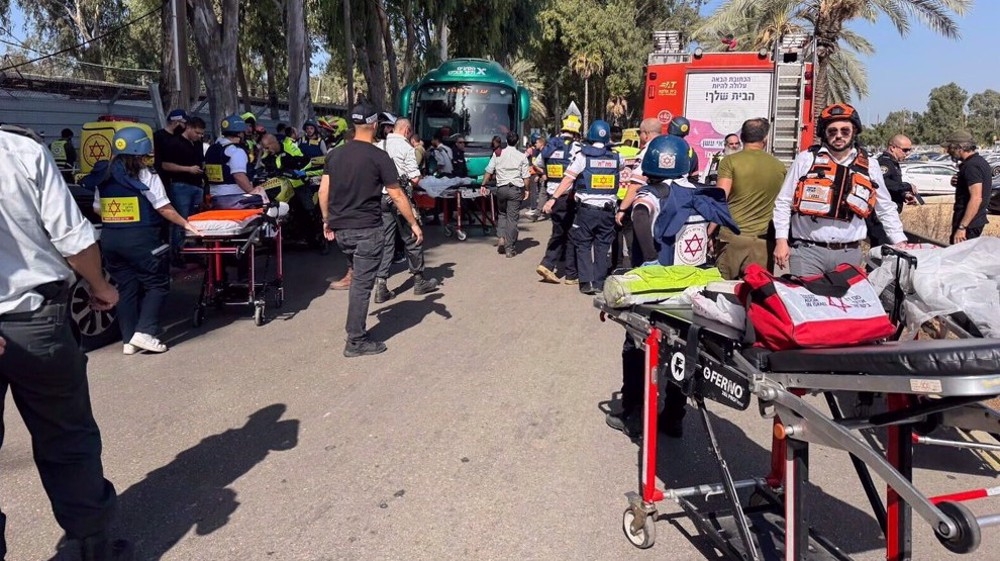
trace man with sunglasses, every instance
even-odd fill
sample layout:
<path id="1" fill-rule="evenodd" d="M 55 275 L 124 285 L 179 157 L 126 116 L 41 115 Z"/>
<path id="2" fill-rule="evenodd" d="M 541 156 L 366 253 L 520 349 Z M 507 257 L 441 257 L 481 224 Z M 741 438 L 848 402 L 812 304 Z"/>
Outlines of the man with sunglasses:
<path id="1" fill-rule="evenodd" d="M 884 227 L 890 243 L 899 244 L 906 241 L 899 215 L 884 183 L 881 169 L 871 161 L 856 140 L 862 129 L 860 117 L 852 105 L 835 104 L 825 108 L 820 115 L 817 128 L 823 143 L 799 154 L 788 171 L 775 203 L 773 218 L 776 234 L 774 256 L 777 267 L 789 267 L 792 275 L 803 276 L 821 274 L 834 269 L 841 263 L 861 264 L 861 241 L 867 237 L 866 218 L 875 213 Z"/>
<path id="2" fill-rule="evenodd" d="M 903 204 L 916 205 L 916 189 L 912 184 L 902 181 L 902 176 L 900 164 L 912 151 L 912 142 L 906 135 L 898 134 L 891 139 L 886 149 L 877 159 L 883 178 L 884 183 L 888 190 L 892 201 L 896 204 L 897 212 L 902 212 Z M 882 225 L 875 216 L 871 215 L 866 219 L 872 246 L 888 244 L 889 240 Z"/>

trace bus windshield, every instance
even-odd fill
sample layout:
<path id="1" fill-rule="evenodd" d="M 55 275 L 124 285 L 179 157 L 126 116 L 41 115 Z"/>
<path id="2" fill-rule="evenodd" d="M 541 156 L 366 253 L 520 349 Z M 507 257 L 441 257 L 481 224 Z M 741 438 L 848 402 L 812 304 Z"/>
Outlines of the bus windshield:
<path id="1" fill-rule="evenodd" d="M 429 141 L 439 130 L 446 136 L 463 135 L 469 148 L 489 148 L 491 139 L 496 135 L 505 138 L 508 131 L 515 130 L 515 93 L 512 88 L 493 84 L 471 83 L 451 83 L 447 84 L 433 84 L 422 87 L 416 94 L 416 128 L 422 139 Z"/>

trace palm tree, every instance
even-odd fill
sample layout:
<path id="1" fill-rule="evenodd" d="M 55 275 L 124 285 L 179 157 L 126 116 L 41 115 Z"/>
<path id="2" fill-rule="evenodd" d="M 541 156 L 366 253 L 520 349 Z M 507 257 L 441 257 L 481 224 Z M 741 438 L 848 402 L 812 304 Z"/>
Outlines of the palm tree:
<path id="1" fill-rule="evenodd" d="M 604 66 L 603 58 L 599 55 L 581 51 L 572 57 L 570 65 L 574 73 L 583 78 L 585 87 L 584 97 L 583 122 L 583 128 L 586 129 L 589 124 L 589 79 L 595 74 L 603 72 Z"/>
<path id="2" fill-rule="evenodd" d="M 869 55 L 874 51 L 871 44 L 845 27 L 850 22 L 859 18 L 873 23 L 884 14 L 903 37 L 910 31 L 911 20 L 915 19 L 947 38 L 959 38 L 959 29 L 954 17 L 965 15 L 974 0 L 727 0 L 696 33 L 696 37 L 708 38 L 715 34 L 731 33 L 738 37 L 742 34 L 754 48 L 771 48 L 776 40 L 789 31 L 804 30 L 816 37 L 815 50 L 817 64 L 814 91 L 814 110 L 816 114 L 832 100 L 846 101 L 852 92 L 860 96 L 867 94 L 866 72 L 856 54 Z"/>
<path id="3" fill-rule="evenodd" d="M 511 65 L 508 71 L 518 84 L 526 88 L 531 93 L 531 107 L 529 120 L 532 125 L 543 126 L 548 116 L 548 112 L 544 102 L 544 86 L 534 63 L 524 58 L 517 58 Z"/>
<path id="4" fill-rule="evenodd" d="M 626 116 L 628 112 L 629 108 L 628 102 L 626 97 L 619 95 L 610 96 L 606 105 L 606 114 L 610 115 L 615 125 L 619 125 Z"/>

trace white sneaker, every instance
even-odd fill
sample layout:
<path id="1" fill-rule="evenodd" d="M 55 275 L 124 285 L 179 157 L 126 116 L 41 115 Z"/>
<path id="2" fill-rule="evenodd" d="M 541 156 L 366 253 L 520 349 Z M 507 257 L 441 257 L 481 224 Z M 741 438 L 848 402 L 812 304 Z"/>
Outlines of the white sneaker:
<path id="1" fill-rule="evenodd" d="M 130 340 L 130 344 L 140 349 L 155 353 L 161 353 L 167 351 L 168 347 L 160 341 L 157 338 L 147 334 L 136 332 Z"/>
<path id="2" fill-rule="evenodd" d="M 125 343 L 123 347 L 123 355 L 133 355 L 137 353 L 139 349 L 134 345 L 130 343 Z"/>

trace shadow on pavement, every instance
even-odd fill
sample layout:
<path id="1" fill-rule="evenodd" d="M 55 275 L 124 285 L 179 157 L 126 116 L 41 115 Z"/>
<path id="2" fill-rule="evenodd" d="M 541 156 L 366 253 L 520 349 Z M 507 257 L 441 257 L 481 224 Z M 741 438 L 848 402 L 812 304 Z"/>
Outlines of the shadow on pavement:
<path id="1" fill-rule="evenodd" d="M 439 301 L 445 296 L 440 291 L 426 296 L 419 300 L 401 300 L 383 307 L 368 314 L 377 318 L 379 323 L 370 330 L 373 338 L 382 341 L 386 341 L 403 332 L 418 325 L 430 314 L 436 314 L 446 319 L 451 319 L 452 315 L 448 310 L 445 304 Z"/>
<path id="2" fill-rule="evenodd" d="M 228 487 L 264 460 L 270 452 L 290 450 L 298 444 L 299 420 L 280 420 L 287 408 L 284 404 L 274 404 L 253 413 L 244 426 L 207 437 L 193 447 L 179 453 L 172 462 L 151 472 L 142 480 L 121 493 L 118 500 L 118 523 L 112 534 L 127 537 L 135 543 L 139 561 L 158 561 L 193 528 L 197 535 L 208 535 L 226 525 L 238 507 L 237 492 Z"/>
<path id="3" fill-rule="evenodd" d="M 341 277 L 347 269 L 347 260 L 339 250 L 333 248 L 329 255 L 320 255 L 316 250 L 297 249 L 285 249 L 283 269 L 284 302 L 281 308 L 274 307 L 273 290 L 269 290 L 265 310 L 266 321 L 285 320 L 293 318 L 301 311 L 307 309 L 313 300 L 325 294 L 331 281 Z M 167 345 L 174 346 L 205 333 L 238 322 L 245 322 L 248 329 L 253 329 L 253 308 L 247 304 L 210 306 L 205 311 L 203 324 L 195 328 L 192 320 L 202 285 L 204 272 L 186 274 L 173 285 L 168 303 L 164 308 L 164 335 L 160 337 Z M 258 274 L 274 275 L 276 268 L 275 260 L 266 256 L 258 256 Z M 242 298 L 247 297 L 244 290 Z"/>
<path id="4" fill-rule="evenodd" d="M 446 280 L 454 278 L 455 274 L 454 269 L 456 263 L 446 263 L 432 267 L 425 267 L 423 275 L 427 280 L 434 279 L 438 279 L 443 287 Z M 401 266 L 406 276 L 404 281 L 397 287 L 393 287 L 393 278 L 389 277 L 389 288 L 398 296 L 414 287 L 414 281 L 413 276 L 409 274 L 405 264 L 399 266 Z"/>
<path id="5" fill-rule="evenodd" d="M 721 476 L 698 410 L 690 406 L 684 421 L 685 435 L 682 440 L 662 436 L 658 439 L 657 475 L 667 488 L 678 488 L 721 481 Z M 803 488 L 808 506 L 807 522 L 849 554 L 869 551 L 885 547 L 883 537 L 873 515 L 827 493 L 809 481 Z M 735 480 L 766 476 L 770 465 L 770 450 L 757 444 L 738 426 L 727 420 L 710 413 L 710 418 L 724 457 Z M 698 535 L 691 538 L 692 545 L 704 553 L 712 548 L 708 536 Z M 813 455 L 812 469 L 819 468 L 820 455 Z M 721 498 L 711 504 L 723 504 Z M 759 422 L 771 422 L 760 418 Z"/>

